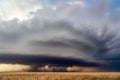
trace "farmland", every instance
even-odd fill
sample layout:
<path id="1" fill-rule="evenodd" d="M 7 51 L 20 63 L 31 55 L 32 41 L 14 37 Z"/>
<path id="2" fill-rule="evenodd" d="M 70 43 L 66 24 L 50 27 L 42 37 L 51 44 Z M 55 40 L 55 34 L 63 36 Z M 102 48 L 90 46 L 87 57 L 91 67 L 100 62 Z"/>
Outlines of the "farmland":
<path id="1" fill-rule="evenodd" d="M 9 73 L 5 72 L 1 72 L 0 75 L 0 80 L 120 80 L 120 73 L 116 73 L 118 72 L 115 73 L 111 72 L 110 73 L 106 72 L 7 72 Z"/>

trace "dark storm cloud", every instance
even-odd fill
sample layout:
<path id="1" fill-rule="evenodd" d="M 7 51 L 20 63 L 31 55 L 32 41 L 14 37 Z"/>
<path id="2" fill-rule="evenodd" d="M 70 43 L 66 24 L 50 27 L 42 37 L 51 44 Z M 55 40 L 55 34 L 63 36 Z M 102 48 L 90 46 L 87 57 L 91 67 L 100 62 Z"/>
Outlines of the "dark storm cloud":
<path id="1" fill-rule="evenodd" d="M 1 54 L 0 57 L 0 63 L 14 63 L 29 64 L 34 64 L 38 65 L 36 64 L 42 65 L 46 64 L 61 65 L 65 66 L 74 65 L 89 66 L 97 66 L 97 63 L 87 62 L 83 60 L 71 58 L 58 57 L 54 56 L 50 56 L 44 55 L 46 56 L 42 55 L 22 55 L 10 54 L 12 55 L 5 54 Z"/>
<path id="2" fill-rule="evenodd" d="M 54 56 L 40 55 L 25 55 L 11 54 L 10 55 L 6 54 L 0 54 L 0 63 L 11 64 L 22 64 L 31 65 L 32 68 L 32 72 L 33 71 L 37 70 L 40 66 L 49 65 L 59 66 L 63 66 L 64 67 L 77 65 L 85 67 L 96 67 L 100 66 L 100 64 L 91 62 L 88 62 L 80 59 L 72 58 L 58 57 Z"/>
<path id="3" fill-rule="evenodd" d="M 17 53 L 13 55 L 11 54 L 0 54 L 0 63 L 4 63 L 23 64 L 28 64 L 32 66 L 33 68 L 32 72 L 33 71 L 37 71 L 35 70 L 38 69 L 39 66 L 50 64 L 55 65 L 67 66 L 78 65 L 80 64 L 80 66 L 88 66 L 86 67 L 101 65 L 98 67 L 103 68 L 108 68 L 106 67 L 111 66 L 110 69 L 111 69 L 110 71 L 114 70 L 119 71 L 120 64 L 119 66 L 118 64 L 120 63 L 119 60 L 120 57 L 118 56 L 119 54 L 119 44 L 116 43 L 119 43 L 119 39 L 120 39 L 119 35 L 115 32 L 110 31 L 108 27 L 104 27 L 101 31 L 101 34 L 99 35 L 95 33 L 97 32 L 91 29 L 86 29 L 78 30 L 71 27 L 71 29 L 65 26 L 70 24 L 67 22 L 60 22 L 62 21 L 55 23 L 46 23 L 48 24 L 44 26 L 43 31 L 47 30 L 52 32 L 57 31 L 67 31 L 71 33 L 69 34 L 75 35 L 73 39 L 72 38 L 68 38 L 68 36 L 64 38 L 60 38 L 58 39 L 54 38 L 50 40 L 30 40 L 27 42 L 28 46 L 32 46 L 33 49 L 36 48 L 34 49 L 38 48 L 38 49 L 44 46 L 50 47 L 54 49 L 56 47 L 60 48 L 62 47 L 66 49 L 66 48 L 70 48 L 73 49 L 78 50 L 78 52 L 76 56 L 76 58 L 78 54 L 80 57 L 81 55 L 81 51 L 88 55 L 94 59 L 93 61 L 87 62 L 85 62 L 90 60 L 86 60 L 86 57 L 82 57 L 84 58 L 83 60 L 71 57 L 72 58 L 63 57 L 64 55 L 61 57 L 57 57 L 60 55 L 58 54 L 57 54 L 58 56 L 53 57 L 53 55 L 52 57 L 50 52 L 49 55 L 50 56 L 29 55 L 21 55 Z M 37 32 L 38 31 L 40 30 L 35 30 L 36 32 L 37 34 L 42 32 Z M 29 29 L 25 28 L 28 30 L 26 30 L 27 32 L 25 33 L 29 33 Z M 101 63 L 101 59 L 104 63 L 102 65 Z M 48 54 L 47 53 L 43 53 L 44 54 Z M 59 49 L 58 52 L 60 52 Z M 7 34 L 10 35 L 12 34 Z M 80 39 L 82 38 L 83 40 Z M 41 55 L 42 53 L 40 52 Z M 60 27 L 59 25 L 60 23 Z M 61 26 L 62 24 L 62 28 Z M 7 38 L 9 38 L 8 36 Z M 51 26 L 48 26 L 49 25 Z M 19 38 L 19 35 L 18 36 Z M 114 60 L 115 59 L 117 60 Z"/>
<path id="4" fill-rule="evenodd" d="M 112 32 L 108 30 L 110 29 L 107 27 L 103 28 L 101 31 L 101 35 L 94 34 L 97 33 L 92 31 L 93 30 L 85 30 L 84 32 L 84 30 L 80 31 L 81 35 L 81 36 L 85 36 L 83 37 L 88 41 L 92 43 L 93 44 L 89 44 L 86 42 L 82 42 L 82 41 L 78 39 L 79 40 L 67 40 L 63 39 L 63 41 L 58 40 L 57 42 L 57 40 L 55 41 L 56 40 L 50 41 L 51 40 L 47 41 L 35 41 L 31 42 L 31 45 L 34 46 L 43 46 L 58 47 L 62 47 L 67 48 L 65 47 L 69 48 L 69 47 L 73 49 L 73 48 L 81 51 L 87 51 L 89 52 L 88 55 L 91 54 L 89 55 L 96 59 L 96 62 L 97 60 L 100 65 L 101 62 L 99 61 L 103 61 L 103 65 L 102 63 L 101 68 L 106 68 L 110 70 L 108 71 L 120 71 L 119 66 L 120 68 L 120 56 L 119 51 L 120 53 L 119 48 L 120 50 L 119 41 L 120 37 L 119 36 L 116 32 Z M 78 33 L 77 30 L 76 33 Z M 83 31 L 83 33 L 81 32 Z M 78 54 L 80 54 L 79 52 Z M 112 67 L 109 67 L 110 66 Z"/>
<path id="5" fill-rule="evenodd" d="M 111 12 L 107 11 L 110 4 L 105 1 L 101 1 L 88 7 L 87 6 L 82 8 L 79 6 L 82 4 L 77 4 L 73 1 L 69 4 L 65 0 L 65 4 L 61 5 L 62 1 L 64 4 L 64 1 L 62 0 L 59 7 L 57 7 L 57 5 L 55 10 L 46 6 L 45 4 L 46 8 L 40 9 L 34 12 L 33 13 L 31 18 L 26 20 L 20 21 L 16 18 L 7 21 L 1 20 L 0 21 L 0 62 L 3 63 L 11 63 L 16 64 L 14 63 L 23 64 L 28 64 L 32 66 L 33 67 L 33 71 L 37 69 L 39 67 L 38 66 L 51 64 L 55 65 L 68 66 L 77 65 L 90 67 L 91 66 L 95 67 L 99 65 L 101 65 L 97 67 L 103 68 L 107 68 L 112 71 L 120 71 L 120 61 L 119 63 L 120 55 L 120 49 L 119 51 L 120 45 L 120 34 L 119 29 L 120 31 L 119 24 L 120 20 L 115 16 L 119 16 L 119 12 Z M 39 0 L 38 0 L 34 2 L 39 2 Z M 32 4 L 32 1 L 30 1 L 30 4 Z M 8 52 L 11 54 L 6 54 Z M 113 13 L 117 13 L 117 15 L 115 14 Z M 30 7 L 29 4 L 28 7 Z M 77 1 L 79 0 L 74 0 Z M 15 53 L 13 54 L 10 53 Z M 43 56 L 40 55 L 45 55 Z"/>
<path id="6" fill-rule="evenodd" d="M 64 40 L 59 41 L 61 40 L 56 41 L 58 40 L 54 40 L 42 41 L 31 41 L 30 44 L 32 46 L 40 47 L 41 46 L 56 47 L 70 48 L 77 49 L 75 50 L 82 51 L 89 51 L 87 52 L 91 51 L 91 52 L 95 50 L 96 47 L 93 45 L 91 45 L 82 41 L 78 40 L 70 39 L 62 39 Z"/>

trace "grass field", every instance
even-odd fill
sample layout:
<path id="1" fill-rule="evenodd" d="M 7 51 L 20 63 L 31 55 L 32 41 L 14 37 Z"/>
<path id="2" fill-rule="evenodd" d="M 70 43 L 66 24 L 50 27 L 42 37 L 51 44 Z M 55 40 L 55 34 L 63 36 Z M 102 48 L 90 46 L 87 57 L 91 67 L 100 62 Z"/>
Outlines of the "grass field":
<path id="1" fill-rule="evenodd" d="M 0 80 L 120 80 L 120 73 L 115 72 L 117 73 L 109 72 L 111 73 L 103 72 L 105 73 L 101 72 L 89 72 L 91 73 L 83 72 L 80 73 L 76 72 L 67 72 L 69 73 L 65 72 L 12 72 L 14 73 L 7 72 L 9 73 L 5 72 L 7 73 L 3 72 L 5 73 L 0 73 Z"/>

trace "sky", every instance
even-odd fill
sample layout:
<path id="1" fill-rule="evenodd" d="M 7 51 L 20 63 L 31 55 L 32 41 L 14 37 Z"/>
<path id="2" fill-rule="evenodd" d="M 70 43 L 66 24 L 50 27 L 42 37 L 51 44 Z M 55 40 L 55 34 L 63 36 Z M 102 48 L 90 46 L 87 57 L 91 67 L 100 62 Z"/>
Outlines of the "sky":
<path id="1" fill-rule="evenodd" d="M 82 72 L 87 71 L 112 71 L 119 72 L 120 70 L 120 31 L 120 0 L 0 0 L 0 72 L 9 71 L 78 71 Z"/>

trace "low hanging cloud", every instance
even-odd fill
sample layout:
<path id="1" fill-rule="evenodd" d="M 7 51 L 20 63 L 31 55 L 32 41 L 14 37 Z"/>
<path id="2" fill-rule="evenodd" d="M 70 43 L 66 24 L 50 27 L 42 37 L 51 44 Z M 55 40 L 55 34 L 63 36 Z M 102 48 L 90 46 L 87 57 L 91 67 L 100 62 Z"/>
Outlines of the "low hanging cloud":
<path id="1" fill-rule="evenodd" d="M 88 67 L 92 66 L 93 67 L 98 67 L 104 69 L 108 68 L 108 66 L 111 66 L 109 70 L 112 71 L 120 71 L 119 67 L 120 59 L 119 47 L 120 41 L 119 43 L 120 38 L 119 27 L 120 26 L 119 21 L 120 23 L 119 17 L 119 13 L 118 9 L 114 9 L 114 11 L 110 10 L 110 8 L 112 4 L 112 2 L 107 0 L 99 0 L 93 4 L 94 3 L 89 3 L 88 0 L 66 0 L 68 1 L 60 0 L 62 1 L 54 0 L 56 1 L 53 5 L 51 0 L 47 0 L 43 1 L 35 0 L 35 2 L 33 0 L 33 6 L 35 6 L 40 7 L 35 10 L 30 9 L 32 2 L 31 0 L 29 3 L 25 2 L 25 4 L 20 3 L 18 4 L 22 4 L 17 8 L 25 7 L 25 13 L 28 12 L 27 13 L 32 15 L 32 17 L 25 19 L 21 20 L 19 19 L 20 17 L 16 15 L 13 19 L 9 20 L 5 20 L 1 19 L 0 22 L 0 63 L 19 64 L 26 64 L 32 66 L 31 72 L 32 71 L 37 71 L 39 66 L 48 65 L 62 65 L 63 67 L 68 66 L 80 65 L 81 66 Z M 35 5 L 34 3 L 38 3 L 40 4 Z M 30 10 L 32 12 L 26 11 L 26 10 Z M 16 2 L 13 0 L 13 2 L 17 3 L 19 2 Z"/>
<path id="2" fill-rule="evenodd" d="M 8 55 L 10 54 L 1 54 L 0 57 L 0 63 L 2 64 L 6 63 L 7 64 L 22 64 L 29 65 L 31 67 L 30 71 L 38 71 L 39 67 L 41 67 L 45 65 L 47 65 L 56 66 L 56 67 L 58 66 L 65 67 L 69 66 L 78 65 L 85 67 L 85 66 L 88 67 L 96 67 L 101 66 L 100 64 L 92 62 L 85 61 L 80 59 L 72 58 L 59 57 L 55 56 L 57 57 L 53 56 L 41 55 L 27 55 L 13 54 Z"/>
<path id="3" fill-rule="evenodd" d="M 61 72 L 67 72 L 65 71 L 70 72 L 85 72 L 98 71 L 102 71 L 104 70 L 96 67 L 87 67 L 75 66 L 71 66 L 67 67 L 63 66 L 52 66 L 46 65 L 41 67 L 40 68 L 39 66 L 38 71 L 43 71 L 44 72 L 45 71 L 56 72 L 60 71 L 59 72 L 63 71 Z"/>

